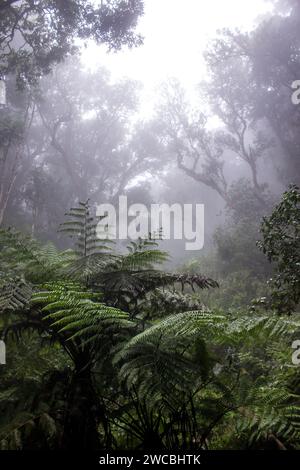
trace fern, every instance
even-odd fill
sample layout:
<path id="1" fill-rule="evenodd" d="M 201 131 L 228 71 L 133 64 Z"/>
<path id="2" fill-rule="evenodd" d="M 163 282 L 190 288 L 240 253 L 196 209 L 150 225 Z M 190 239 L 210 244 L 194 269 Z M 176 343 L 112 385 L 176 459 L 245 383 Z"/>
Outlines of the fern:
<path id="1" fill-rule="evenodd" d="M 10 312 L 23 311 L 24 309 L 28 308 L 32 293 L 32 286 L 21 279 L 9 280 L 6 279 L 2 286 L 0 284 L 0 314 Z"/>
<path id="2" fill-rule="evenodd" d="M 285 385 L 272 381 L 272 360 L 268 365 L 266 378 L 256 378 L 243 371 L 247 370 L 248 355 L 242 352 L 244 348 L 263 343 L 281 340 L 285 341 L 299 330 L 299 321 L 286 321 L 283 326 L 279 317 L 246 318 L 246 317 L 233 319 L 224 315 L 203 311 L 196 311 L 173 315 L 157 323 L 131 339 L 115 356 L 115 364 L 119 364 L 121 380 L 125 382 L 129 390 L 136 390 L 141 400 L 147 399 L 149 409 L 155 409 L 160 402 L 165 408 L 165 413 L 173 409 L 180 409 L 189 403 L 189 397 L 193 396 L 194 407 L 199 408 L 198 412 L 206 414 L 210 410 L 214 410 L 212 414 L 212 424 L 215 419 L 217 424 L 207 426 L 200 432 L 204 440 L 219 423 L 216 416 L 223 422 L 229 422 L 233 419 L 238 422 L 242 433 L 246 430 L 249 445 L 267 435 L 273 434 L 292 441 L 299 437 L 299 397 L 290 393 Z M 220 345 L 224 345 L 223 356 L 218 359 L 213 352 Z M 230 357 L 224 353 L 229 345 L 233 348 Z M 266 369 L 265 359 L 257 359 Z M 206 351 L 208 343 L 210 351 Z"/>
<path id="3" fill-rule="evenodd" d="M 59 334 L 64 333 L 68 334 L 70 341 L 78 338 L 82 339 L 84 344 L 91 343 L 98 343 L 107 332 L 112 336 L 124 328 L 133 326 L 128 320 L 128 315 L 116 308 L 110 307 L 96 300 L 100 295 L 82 289 L 81 284 L 69 283 L 53 283 L 45 285 L 43 290 L 33 294 L 32 299 L 32 304 L 41 306 L 41 311 L 44 315 L 43 320 L 50 322 L 50 326 Z"/>
<path id="4" fill-rule="evenodd" d="M 91 214 L 91 209 L 89 201 L 83 202 L 79 202 L 79 206 L 71 208 L 70 211 L 65 214 L 70 220 L 67 221 L 61 224 L 59 231 L 68 234 L 71 238 L 75 239 L 76 253 L 81 257 L 89 256 L 89 255 L 100 252 L 104 250 L 107 251 L 111 242 L 108 238 L 100 239 L 97 234 L 97 227 L 100 217 L 96 217 Z"/>
<path id="5" fill-rule="evenodd" d="M 0 252 L 1 270 L 3 273 L 7 265 L 11 275 L 22 277 L 33 283 L 41 282 L 45 280 L 57 279 L 61 277 L 65 269 L 74 259 L 74 253 L 72 250 L 60 251 L 51 243 L 43 246 L 29 236 L 22 234 L 14 229 L 0 230 Z"/>
<path id="6" fill-rule="evenodd" d="M 182 392 L 193 386 L 197 387 L 202 374 L 202 366 L 201 362 L 204 358 L 206 363 L 207 357 L 205 353 L 203 357 L 199 356 L 199 363 L 195 364 L 191 358 L 191 349 L 199 343 L 199 330 L 205 338 L 207 331 L 224 322 L 225 317 L 220 315 L 212 315 L 212 313 L 195 311 L 177 314 L 166 318 L 132 338 L 115 356 L 115 364 L 121 363 L 120 375 L 130 389 L 133 385 L 142 391 L 142 396 L 155 401 L 161 399 L 161 390 L 167 396 L 171 394 L 175 395 L 177 391 Z"/>

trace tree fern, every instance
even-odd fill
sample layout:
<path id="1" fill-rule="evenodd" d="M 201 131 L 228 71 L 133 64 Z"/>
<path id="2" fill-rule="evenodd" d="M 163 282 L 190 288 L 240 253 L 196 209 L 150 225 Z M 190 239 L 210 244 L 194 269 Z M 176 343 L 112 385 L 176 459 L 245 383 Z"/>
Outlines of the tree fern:
<path id="1" fill-rule="evenodd" d="M 7 270 L 13 275 L 22 277 L 34 283 L 39 283 L 45 280 L 56 279 L 62 276 L 64 270 L 74 258 L 74 253 L 72 250 L 60 251 L 51 243 L 43 245 L 35 240 L 31 237 L 23 234 L 13 229 L 0 231 L 0 249 L 1 271 Z"/>
<path id="2" fill-rule="evenodd" d="M 41 306 L 44 321 L 50 322 L 50 326 L 59 334 L 63 333 L 69 335 L 69 340 L 80 339 L 84 340 L 84 344 L 91 343 L 98 343 L 107 333 L 111 336 L 118 333 L 123 328 L 129 328 L 133 326 L 128 320 L 128 314 L 123 312 L 116 308 L 108 306 L 95 300 L 102 297 L 101 295 L 89 292 L 83 289 L 79 284 L 68 283 L 45 284 L 44 289 L 32 295 L 32 304 Z"/>
<path id="3" fill-rule="evenodd" d="M 131 339 L 115 356 L 115 362 L 120 365 L 120 375 L 129 389 L 135 389 L 142 400 L 147 398 L 149 407 L 156 407 L 159 402 L 165 406 L 165 410 L 180 409 L 193 397 L 194 407 L 199 408 L 198 412 L 206 414 L 209 410 L 213 410 L 210 424 L 206 424 L 200 433 L 202 442 L 220 422 L 236 420 L 243 429 L 247 429 L 247 437 L 249 444 L 271 433 L 282 438 L 296 439 L 299 426 L 299 397 L 290 393 L 283 380 L 283 385 L 273 380 L 273 373 L 280 370 L 278 363 L 270 360 L 267 365 L 263 363 L 266 357 L 258 359 L 268 376 L 255 378 L 248 371 L 247 358 L 242 351 L 246 348 L 257 347 L 281 340 L 286 344 L 299 329 L 299 321 L 287 321 L 282 325 L 279 317 L 243 318 L 233 319 L 225 315 L 202 311 L 203 312 L 187 312 L 171 316 L 157 323 Z M 230 362 L 226 351 L 231 344 Z M 236 360 L 232 361 L 235 354 Z"/>
<path id="4" fill-rule="evenodd" d="M 107 237 L 101 238 L 97 230 L 98 223 L 101 218 L 92 214 L 92 209 L 89 200 L 85 202 L 79 202 L 77 207 L 73 207 L 65 214 L 68 219 L 60 225 L 59 232 L 64 233 L 74 241 L 74 250 L 77 256 L 73 263 L 69 266 L 67 270 L 69 277 L 86 280 L 96 271 L 101 270 L 106 262 L 111 259 L 112 255 L 110 252 L 112 241 Z"/>
<path id="5" fill-rule="evenodd" d="M 2 313 L 22 311 L 27 308 L 28 308 L 32 293 L 32 286 L 28 283 L 27 283 L 22 279 L 5 279 L 1 286 L 0 282 L 0 314 Z"/>

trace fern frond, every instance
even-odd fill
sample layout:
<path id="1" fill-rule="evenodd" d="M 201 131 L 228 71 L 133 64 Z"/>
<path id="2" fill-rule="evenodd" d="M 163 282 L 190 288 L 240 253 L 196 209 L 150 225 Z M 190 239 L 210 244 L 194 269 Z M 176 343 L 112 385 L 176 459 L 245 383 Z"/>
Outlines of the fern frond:
<path id="1" fill-rule="evenodd" d="M 93 254 L 106 253 L 110 251 L 113 241 L 106 237 L 101 238 L 97 232 L 98 221 L 102 218 L 92 215 L 92 209 L 89 200 L 85 202 L 79 202 L 79 207 L 74 207 L 70 209 L 70 211 L 65 214 L 69 219 L 60 225 L 59 232 L 65 233 L 71 238 L 75 239 L 76 252 L 79 257 L 83 259 L 88 256 Z"/>
<path id="2" fill-rule="evenodd" d="M 32 292 L 32 286 L 21 279 L 12 281 L 11 280 L 0 287 L 0 314 L 4 312 L 16 312 L 28 308 Z"/>
<path id="3" fill-rule="evenodd" d="M 44 286 L 45 290 L 33 294 L 32 299 L 32 304 L 37 304 L 41 306 L 42 313 L 46 314 L 42 319 L 49 322 L 52 328 L 59 333 L 67 333 L 70 340 L 80 338 L 84 344 L 96 342 L 101 340 L 101 335 L 109 334 L 112 335 L 123 329 L 132 327 L 133 325 L 128 319 L 128 314 L 116 308 L 108 306 L 96 300 L 101 296 L 85 290 L 79 284 L 71 283 L 54 283 Z"/>

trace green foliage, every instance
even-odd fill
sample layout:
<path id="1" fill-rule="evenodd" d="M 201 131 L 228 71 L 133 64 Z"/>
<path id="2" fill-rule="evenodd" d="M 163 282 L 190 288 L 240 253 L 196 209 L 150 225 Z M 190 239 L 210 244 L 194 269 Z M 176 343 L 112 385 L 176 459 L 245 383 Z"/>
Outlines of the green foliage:
<path id="1" fill-rule="evenodd" d="M 91 214 L 91 208 L 88 200 L 87 202 L 80 202 L 78 207 L 71 208 L 69 212 L 65 214 L 70 219 L 62 224 L 59 231 L 69 235 L 70 237 L 75 239 L 76 252 L 80 257 L 84 257 L 101 252 L 103 250 L 107 251 L 108 249 L 109 239 L 102 239 L 97 236 L 97 224 L 100 218 L 96 219 L 96 217 Z"/>
<path id="2" fill-rule="evenodd" d="M 281 202 L 275 207 L 270 217 L 264 218 L 261 226 L 262 240 L 258 245 L 270 262 L 274 262 L 276 269 L 276 273 L 273 279 L 271 279 L 272 293 L 272 305 L 281 312 L 287 312 L 289 313 L 295 309 L 300 300 L 300 194 L 298 186 L 292 186 L 283 194 Z"/>
<path id="3" fill-rule="evenodd" d="M 12 437 L 2 445 L 10 448 L 34 445 L 36 435 L 43 449 L 56 445 L 66 448 L 74 446 L 99 446 L 98 428 L 103 430 L 103 441 L 109 440 L 109 427 L 102 401 L 113 383 L 116 391 L 121 387 L 115 365 L 112 364 L 113 354 L 135 334 L 145 328 L 145 322 L 149 318 L 149 307 L 157 289 L 161 289 L 161 299 L 166 296 L 166 301 L 178 310 L 177 300 L 183 304 L 189 294 L 181 293 L 176 287 L 191 289 L 217 287 L 217 282 L 197 274 L 190 275 L 186 274 L 166 273 L 157 268 L 168 258 L 166 253 L 158 249 L 158 243 L 150 235 L 148 239 L 129 243 L 126 254 L 113 253 L 108 239 L 99 240 L 97 233 L 97 219 L 93 216 L 90 204 L 85 202 L 67 212 L 68 219 L 59 229 L 71 237 L 75 244 L 75 250 L 59 251 L 52 245 L 43 246 L 30 237 L 10 229 L 1 231 L 1 257 L 3 270 L 1 274 L 1 312 L 3 316 L 2 332 L 7 341 L 20 341 L 38 332 L 42 347 L 58 347 L 65 352 L 73 365 L 66 376 L 71 391 L 60 398 L 60 406 L 65 412 L 63 421 L 55 408 L 26 410 L 17 411 L 9 429 L 3 426 L 3 432 Z M 52 423 L 52 433 L 49 439 L 44 434 L 44 426 Z M 100 396 L 96 394 L 97 373 L 102 375 L 102 383 L 98 384 Z M 87 433 L 83 438 L 79 430 L 86 425 Z M 90 402 L 90 413 L 85 412 L 86 401 Z M 27 421 L 31 423 L 32 433 L 27 432 Z M 20 390 L 12 390 L 12 398 Z M 73 435 L 74 425 L 79 434 Z M 78 419 L 81 424 L 78 428 Z"/>
<path id="4" fill-rule="evenodd" d="M 77 339 L 83 340 L 83 346 L 90 342 L 97 343 L 98 354 L 100 354 L 106 332 L 111 340 L 122 329 L 129 328 L 133 326 L 128 320 L 128 315 L 116 308 L 110 307 L 95 300 L 102 295 L 84 291 L 80 285 L 72 283 L 56 283 L 43 285 L 43 289 L 32 295 L 32 304 L 42 306 L 41 312 L 44 320 L 49 321 L 50 327 L 59 334 L 66 333 L 68 337 L 67 341 L 73 341 Z"/>
<path id="5" fill-rule="evenodd" d="M 92 213 L 91 207 L 89 201 L 84 202 L 80 202 L 77 207 L 71 208 L 69 212 L 65 214 L 69 220 L 65 221 L 60 227 L 59 231 L 69 236 L 74 242 L 75 252 L 76 256 L 73 263 L 68 266 L 68 273 L 71 278 L 76 278 L 88 282 L 89 277 L 103 268 L 113 257 L 110 251 L 110 247 L 111 241 L 107 238 L 100 238 L 97 233 L 97 225 L 100 218 L 96 218 Z"/>
<path id="6" fill-rule="evenodd" d="M 274 141 L 263 133 L 264 117 L 274 131 L 284 153 L 281 178 L 299 179 L 299 137 L 296 106 L 292 106 L 286 85 L 294 79 L 294 68 L 299 65 L 299 7 L 295 0 L 284 1 L 291 8 L 287 15 L 267 19 L 253 33 L 226 33 L 206 51 L 210 82 L 201 87 L 214 113 L 222 120 L 223 130 L 208 129 L 206 115 L 188 107 L 183 91 L 177 84 L 161 110 L 161 120 L 132 130 L 127 115 L 136 109 L 135 83 L 127 82 L 112 85 L 104 70 L 87 76 L 71 62 L 51 75 L 52 66 L 76 51 L 75 41 L 93 39 L 114 49 L 141 44 L 141 37 L 133 32 L 144 7 L 141 0 L 91 2 L 50 0 L 5 0 L 0 3 L 0 76 L 7 75 L 8 102 L 18 107 L 18 113 L 5 108 L 0 118 L 1 162 L 1 220 L 10 203 L 32 217 L 26 223 L 32 233 L 46 233 L 51 217 L 44 211 L 54 204 L 56 217 L 63 200 L 86 200 L 71 208 L 59 230 L 72 238 L 72 248 L 62 252 L 52 243 L 44 244 L 13 229 L 0 230 L 0 332 L 7 345 L 8 365 L 0 369 L 0 447 L 4 449 L 130 450 L 185 451 L 221 448 L 258 448 L 299 449 L 300 429 L 300 372 L 291 365 L 292 343 L 300 335 L 299 315 L 279 316 L 277 311 L 292 313 L 300 301 L 299 261 L 299 188 L 293 185 L 261 226 L 260 249 L 275 266 L 275 275 L 271 281 L 273 311 L 264 311 L 266 296 L 264 281 L 270 273 L 262 254 L 255 250 L 260 218 L 269 213 L 271 198 L 260 172 Z M 194 260 L 180 272 L 164 272 L 164 263 L 170 259 L 152 236 L 129 243 L 126 252 L 116 252 L 114 244 L 97 233 L 98 220 L 87 197 L 112 201 L 145 171 L 155 170 L 175 155 L 178 166 L 189 177 L 216 192 L 224 201 L 230 222 L 215 232 L 216 251 L 211 258 Z M 260 309 L 245 309 L 252 298 L 262 294 Z M 21 176 L 26 165 L 33 167 L 30 183 Z M 39 92 L 32 89 L 43 74 L 49 74 Z M 27 89 L 22 96 L 12 93 L 15 77 L 19 88 Z M 26 125 L 32 125 L 30 136 L 26 138 Z M 17 178 L 19 190 L 10 195 Z M 56 164 L 63 172 L 57 177 Z M 147 191 L 137 193 L 148 198 Z M 128 191 L 132 197 L 136 187 Z"/>
<path id="7" fill-rule="evenodd" d="M 207 365 L 201 362 L 193 364 L 192 359 L 207 360 L 204 349 L 197 358 L 197 346 L 200 353 L 200 345 L 199 330 L 204 337 L 206 332 L 213 329 L 215 324 L 225 319 L 220 315 L 213 315 L 204 311 L 200 312 L 195 311 L 182 313 L 169 317 L 155 324 L 130 340 L 115 357 L 115 361 L 124 363 L 119 372 L 130 390 L 134 385 L 143 398 L 159 402 L 163 397 L 168 397 L 175 400 L 178 391 L 185 393 L 189 387 L 196 387 L 204 373 Z M 204 346 L 203 337 L 202 336 L 201 341 Z"/>
<path id="8" fill-rule="evenodd" d="M 194 264 L 186 273 L 168 273 L 161 269 L 168 255 L 159 249 L 158 242 L 151 238 L 130 243 L 125 253 L 116 253 L 106 241 L 97 239 L 96 222 L 89 203 L 82 203 L 68 212 L 69 220 L 59 229 L 74 239 L 75 250 L 59 251 L 53 246 L 43 246 L 32 239 L 12 230 L 1 232 L 1 249 L 0 306 L 2 335 L 13 349 L 16 362 L 3 372 L 3 384 L 0 388 L 0 409 L 7 408 L 0 423 L 0 439 L 2 448 L 15 449 L 85 449 L 135 447 L 171 450 L 187 450 L 228 446 L 264 448 L 269 440 L 296 448 L 299 437 L 299 398 L 294 374 L 289 367 L 290 345 L 300 329 L 298 318 L 284 319 L 276 315 L 210 310 L 203 305 L 202 290 L 219 287 L 217 282 L 198 273 L 199 266 Z M 32 355 L 26 366 L 19 359 L 25 341 L 29 341 Z M 15 377 L 22 378 L 22 386 L 16 385 Z"/>
<path id="9" fill-rule="evenodd" d="M 27 235 L 21 233 L 14 229 L 0 230 L 0 248 L 1 272 L 6 275 L 10 272 L 23 277 L 29 282 L 37 283 L 52 279 L 59 278 L 64 270 L 75 257 L 74 252 L 70 250 L 60 251 L 51 243 L 44 245 Z"/>
<path id="10" fill-rule="evenodd" d="M 27 308 L 29 304 L 31 297 L 32 293 L 32 289 L 30 285 L 24 282 L 24 280 L 11 279 L 11 282 L 9 282 L 6 277 L 5 282 L 2 286 L 1 284 L 0 307 L 0 312 L 3 313 L 10 311 L 15 312 L 19 310 L 23 310 Z"/>
<path id="11" fill-rule="evenodd" d="M 26 334 L 16 342 L 12 341 L 8 342 L 7 365 L 0 369 L 1 382 L 0 387 L 0 443 L 1 449 L 15 450 L 17 448 L 28 450 L 51 448 L 56 447 L 61 436 L 61 423 L 59 418 L 64 402 L 64 395 L 70 371 L 70 362 L 65 353 L 53 345 L 41 347 L 41 340 L 37 334 Z"/>
<path id="12" fill-rule="evenodd" d="M 142 402 L 147 401 L 147 413 L 151 414 L 155 410 L 163 415 L 160 417 L 162 429 L 168 429 L 160 434 L 161 441 L 171 450 L 174 432 L 177 436 L 183 431 L 175 416 L 180 417 L 189 428 L 192 438 L 203 444 L 207 438 L 215 442 L 223 426 L 227 427 L 227 435 L 237 436 L 241 442 L 244 438 L 246 446 L 258 445 L 272 435 L 296 444 L 299 437 L 299 396 L 289 391 L 285 383 L 289 372 L 285 362 L 289 359 L 285 354 L 278 365 L 271 347 L 281 341 L 282 349 L 287 353 L 290 339 L 295 332 L 299 331 L 300 321 L 283 321 L 277 317 L 262 316 L 254 317 L 217 314 L 206 311 L 177 314 L 157 323 L 131 339 L 115 357 L 115 362 L 121 365 L 119 374 L 129 389 L 134 391 Z M 264 349 L 267 341 L 269 350 Z M 163 421 L 168 417 L 168 425 Z M 194 412 L 197 417 L 194 424 Z M 183 436 L 179 445 L 183 445 Z M 192 422 L 195 426 L 192 432 Z"/>
<path id="13" fill-rule="evenodd" d="M 35 83 L 42 74 L 49 73 L 53 64 L 61 62 L 65 57 L 76 50 L 75 41 L 78 37 L 84 40 L 93 39 L 97 42 L 106 44 L 110 49 L 119 49 L 124 45 L 133 46 L 141 44 L 141 37 L 134 32 L 139 16 L 143 14 L 143 3 L 139 0 L 104 2 L 99 6 L 95 6 L 92 1 L 70 0 L 45 2 L 44 0 L 40 0 L 33 2 L 27 0 L 20 3 L 15 0 L 2 1 L 0 7 L 0 59 L 1 63 L 0 74 L 16 73 L 18 86 L 23 87 L 29 83 Z M 19 45 L 17 33 L 22 36 L 22 45 Z"/>

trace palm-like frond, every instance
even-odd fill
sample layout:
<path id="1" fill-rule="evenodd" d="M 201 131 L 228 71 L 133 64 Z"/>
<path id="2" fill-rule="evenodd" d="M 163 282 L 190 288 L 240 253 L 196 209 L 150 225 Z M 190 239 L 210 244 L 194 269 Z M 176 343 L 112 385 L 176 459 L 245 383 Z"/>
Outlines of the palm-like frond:
<path id="1" fill-rule="evenodd" d="M 24 281 L 23 279 L 6 279 L 2 286 L 0 283 L 0 314 L 6 312 L 16 312 L 28 308 L 31 297 L 32 291 L 32 286 Z"/>
<path id="2" fill-rule="evenodd" d="M 120 375 L 129 389 L 136 389 L 141 399 L 147 398 L 148 405 L 155 407 L 158 403 L 173 407 L 182 407 L 189 397 L 194 396 L 194 407 L 199 408 L 198 413 L 206 413 L 205 408 L 214 410 L 212 417 L 220 416 L 228 421 L 235 419 L 243 429 L 247 429 L 249 442 L 258 440 L 268 432 L 286 438 L 294 439 L 299 436 L 300 422 L 300 412 L 299 398 L 292 395 L 285 385 L 262 377 L 254 378 L 247 372 L 247 357 L 243 358 L 243 354 L 239 353 L 246 346 L 265 344 L 269 342 L 277 342 L 279 338 L 284 341 L 298 331 L 300 324 L 296 321 L 287 321 L 283 326 L 279 317 L 237 318 L 205 311 L 194 311 L 170 316 L 132 338 L 115 356 L 115 363 L 120 365 Z M 228 362 L 226 351 L 229 345 L 236 350 L 239 361 L 238 368 L 232 361 Z M 217 358 L 216 353 L 221 345 L 223 356 Z M 204 429 L 203 435 L 209 432 Z M 218 368 L 213 366 L 219 362 Z M 272 367 L 272 360 L 268 367 Z M 266 373 L 271 373 L 267 368 Z"/>
<path id="3" fill-rule="evenodd" d="M 293 394 L 287 389 L 286 384 L 270 379 L 267 386 L 265 378 L 260 377 L 251 383 L 246 376 L 244 380 L 240 380 L 234 395 L 234 400 L 231 413 L 226 417 L 224 424 L 230 427 L 229 423 L 234 422 L 233 433 L 240 437 L 245 436 L 249 446 L 261 440 L 267 441 L 270 436 L 279 438 L 281 441 L 298 442 L 300 435 L 300 407 L 299 402 L 300 396 Z"/>
<path id="4" fill-rule="evenodd" d="M 123 329 L 133 326 L 128 320 L 128 314 L 116 308 L 108 306 L 98 301 L 101 295 L 84 290 L 80 284 L 72 283 L 59 283 L 46 284 L 43 289 L 32 295 L 32 303 L 41 307 L 44 321 L 48 321 L 51 327 L 60 334 L 67 334 L 70 340 L 81 339 L 84 344 L 91 343 L 98 344 L 105 335 L 113 336 Z"/>
<path id="5" fill-rule="evenodd" d="M 95 273 L 103 271 L 106 265 L 116 257 L 111 252 L 111 246 L 114 242 L 107 237 L 101 237 L 97 229 L 98 223 L 101 218 L 93 215 L 91 206 L 89 201 L 79 203 L 77 207 L 73 207 L 65 214 L 69 219 L 60 225 L 59 232 L 64 233 L 74 241 L 76 258 L 67 266 L 64 274 L 70 279 L 87 282 Z"/>
<path id="6" fill-rule="evenodd" d="M 207 355 L 203 340 L 207 332 L 220 324 L 224 323 L 225 317 L 221 315 L 214 315 L 209 312 L 201 311 L 193 311 L 173 315 L 157 323 L 131 339 L 115 356 L 115 362 L 121 364 L 120 374 L 129 389 L 134 386 L 141 390 L 143 395 L 155 399 L 161 399 L 162 390 L 166 396 L 175 395 L 177 391 L 182 392 L 197 386 L 207 361 Z M 201 352 L 197 357 L 198 363 L 194 362 L 195 354 L 200 351 L 199 345 L 203 345 Z"/>
<path id="7" fill-rule="evenodd" d="M 91 207 L 89 201 L 79 203 L 78 207 L 71 208 L 65 215 L 70 219 L 61 224 L 59 231 L 64 233 L 75 240 L 76 252 L 80 257 L 84 257 L 96 253 L 109 250 L 109 245 L 112 241 L 107 238 L 100 238 L 97 232 L 97 227 L 100 217 L 92 215 Z"/>
<path id="8" fill-rule="evenodd" d="M 72 250 L 60 251 L 51 243 L 42 245 L 31 237 L 23 234 L 13 229 L 0 230 L 0 251 L 1 271 L 4 271 L 7 265 L 11 274 L 25 278 L 33 283 L 40 282 L 44 280 L 56 279 L 60 277 L 63 271 L 69 264 L 74 259 L 75 255 Z"/>

